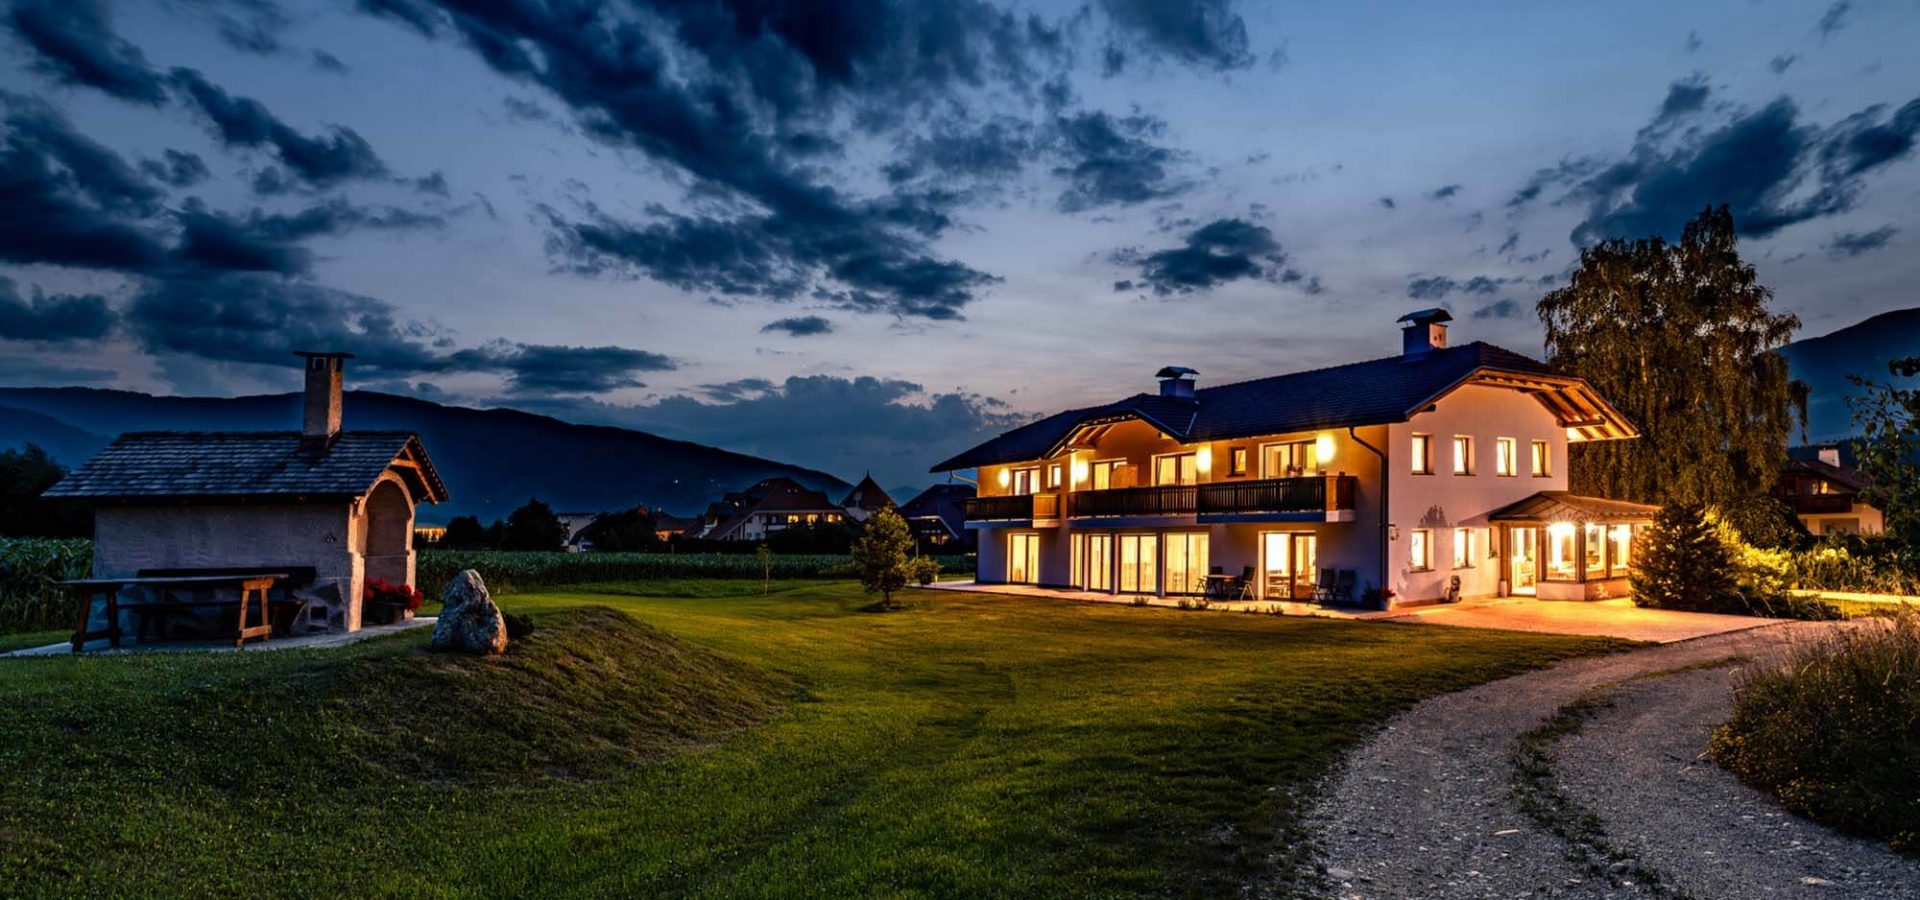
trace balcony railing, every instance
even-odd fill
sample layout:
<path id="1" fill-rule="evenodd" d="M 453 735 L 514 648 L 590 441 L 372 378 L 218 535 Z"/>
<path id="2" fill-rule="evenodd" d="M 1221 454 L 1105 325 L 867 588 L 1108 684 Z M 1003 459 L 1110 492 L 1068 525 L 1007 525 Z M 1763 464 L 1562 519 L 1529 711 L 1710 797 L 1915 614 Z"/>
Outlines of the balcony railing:
<path id="1" fill-rule="evenodd" d="M 1242 481 L 1218 482 L 1185 486 L 1164 486 L 1077 492 L 1070 495 L 1070 515 L 1075 518 L 1133 516 L 1285 513 L 1309 513 L 1354 509 L 1355 479 L 1351 476 L 1313 476 Z"/>
<path id="2" fill-rule="evenodd" d="M 1856 499 L 1856 495 L 1843 493 L 1830 493 L 1828 494 L 1795 494 L 1784 498 L 1797 515 L 1844 513 L 1850 512 Z"/>
<path id="3" fill-rule="evenodd" d="M 1127 488 L 1078 492 L 1070 495 L 1070 510 L 1073 518 L 1094 517 L 1170 515 L 1194 514 L 1196 507 L 1196 485 Z"/>
<path id="4" fill-rule="evenodd" d="M 968 521 L 1023 521 L 1057 519 L 1060 514 L 1060 496 L 1054 493 L 1040 494 L 1021 494 L 971 498 L 965 501 L 965 516 Z"/>

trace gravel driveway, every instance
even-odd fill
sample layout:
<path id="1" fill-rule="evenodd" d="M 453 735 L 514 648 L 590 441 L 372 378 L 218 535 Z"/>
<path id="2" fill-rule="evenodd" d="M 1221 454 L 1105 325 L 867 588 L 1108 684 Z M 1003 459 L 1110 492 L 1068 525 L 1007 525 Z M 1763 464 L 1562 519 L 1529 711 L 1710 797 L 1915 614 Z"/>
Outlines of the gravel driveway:
<path id="1" fill-rule="evenodd" d="M 1843 837 L 1790 815 L 1766 797 L 1700 758 L 1712 727 L 1729 715 L 1731 682 L 1741 660 L 1759 658 L 1833 625 L 1795 622 L 1578 661 L 1429 700 L 1391 721 L 1384 732 L 1348 759 L 1310 821 L 1321 849 L 1333 894 L 1345 898 L 1577 898 L 1622 896 L 1920 898 L 1920 866 L 1877 845 Z M 1537 780 L 1576 813 L 1583 839 L 1564 839 L 1522 810 L 1515 749 L 1538 744 L 1551 773 Z M 1527 738 L 1571 704 L 1596 698 L 1612 702 L 1589 712 L 1573 734 L 1553 740 Z M 1602 834 L 1603 854 L 1586 836 Z"/>

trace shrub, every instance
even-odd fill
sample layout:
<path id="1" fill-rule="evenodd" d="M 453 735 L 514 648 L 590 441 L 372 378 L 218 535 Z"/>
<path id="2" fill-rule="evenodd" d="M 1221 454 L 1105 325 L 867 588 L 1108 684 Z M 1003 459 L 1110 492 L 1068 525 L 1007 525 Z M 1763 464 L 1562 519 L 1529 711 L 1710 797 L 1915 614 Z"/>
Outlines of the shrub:
<path id="1" fill-rule="evenodd" d="M 493 593 L 584 583 L 678 579 L 762 579 L 764 570 L 774 579 L 849 578 L 855 576 L 849 556 L 778 554 L 766 571 L 747 546 L 746 553 L 710 554 L 680 553 L 591 553 L 422 550 L 418 559 L 418 583 L 432 587 L 444 584 L 464 568 L 480 570 Z M 939 557 L 942 567 L 966 570 L 973 565 L 966 556 Z"/>
<path id="2" fill-rule="evenodd" d="M 1914 765 L 1914 753 L 1920 746 L 1920 616 L 1907 609 L 1892 618 L 1871 620 L 1798 647 L 1780 664 L 1750 670 L 1737 685 L 1732 719 L 1714 733 L 1710 749 L 1714 759 L 1748 783 L 1772 793 L 1790 810 L 1843 831 L 1889 841 L 1897 849 L 1920 856 L 1920 766 Z"/>
<path id="3" fill-rule="evenodd" d="M 1748 545 L 1728 522 L 1708 513 L 1701 505 L 1671 505 L 1662 509 L 1645 533 L 1631 578 L 1634 602 L 1637 606 L 1688 611 L 1814 620 L 1840 618 L 1839 612 L 1823 602 L 1791 596 L 1793 552 L 1787 550 L 1763 549 Z"/>
<path id="4" fill-rule="evenodd" d="M 939 561 L 930 557 L 922 557 L 914 560 L 911 564 L 912 582 L 922 586 L 934 584 L 943 569 Z"/>

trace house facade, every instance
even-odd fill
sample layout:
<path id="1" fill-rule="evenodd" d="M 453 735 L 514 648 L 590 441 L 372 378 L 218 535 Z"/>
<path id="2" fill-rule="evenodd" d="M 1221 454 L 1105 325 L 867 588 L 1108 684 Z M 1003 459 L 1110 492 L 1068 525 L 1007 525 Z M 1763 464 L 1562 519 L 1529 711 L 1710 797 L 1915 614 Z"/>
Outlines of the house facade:
<path id="1" fill-rule="evenodd" d="M 1787 504 L 1809 532 L 1816 535 L 1837 534 L 1881 534 L 1884 530 L 1884 511 L 1872 490 L 1872 481 L 1862 471 L 1843 463 L 1839 447 L 1825 446 L 1816 449 L 1812 458 L 1789 458 L 1772 494 Z"/>
<path id="2" fill-rule="evenodd" d="M 710 505 L 705 517 L 706 526 L 700 536 L 708 539 L 734 541 L 764 541 L 771 534 L 788 529 L 840 523 L 847 520 L 846 510 L 831 501 L 824 493 L 807 488 L 791 478 L 776 477 L 763 480 L 743 491 L 731 493 Z"/>
<path id="3" fill-rule="evenodd" d="M 1070 410 L 1018 428 L 934 466 L 934 472 L 978 469 L 978 496 L 966 503 L 966 526 L 978 533 L 977 580 L 1135 595 L 1198 595 L 1224 579 L 1246 598 L 1271 600 L 1361 600 L 1382 591 L 1396 604 L 1515 593 L 1550 599 L 1586 599 L 1623 595 L 1635 528 L 1651 519 L 1653 508 L 1567 494 L 1565 459 L 1570 442 L 1634 438 L 1634 428 L 1584 381 L 1553 373 L 1537 361 L 1481 342 L 1447 347 L 1447 312 L 1428 309 L 1403 317 L 1403 352 L 1395 357 L 1202 389 L 1193 370 L 1173 366 L 1159 371 L 1160 389 L 1101 406 Z"/>
<path id="4" fill-rule="evenodd" d="M 966 503 L 977 495 L 976 489 L 970 484 L 954 482 L 932 485 L 900 506 L 899 512 L 918 541 L 924 546 L 944 552 L 972 552 L 978 532 L 966 526 Z"/>

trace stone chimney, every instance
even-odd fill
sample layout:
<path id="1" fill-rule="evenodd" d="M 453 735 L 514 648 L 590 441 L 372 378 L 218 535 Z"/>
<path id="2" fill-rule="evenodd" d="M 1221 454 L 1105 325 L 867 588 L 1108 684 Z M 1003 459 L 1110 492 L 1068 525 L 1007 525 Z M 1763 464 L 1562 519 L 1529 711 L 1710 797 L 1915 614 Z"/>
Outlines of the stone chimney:
<path id="1" fill-rule="evenodd" d="M 308 446 L 327 447 L 341 430 L 344 374 L 344 361 L 353 357 L 350 353 L 296 351 L 295 355 L 305 359 L 305 383 L 302 442 Z"/>
<path id="2" fill-rule="evenodd" d="M 1403 356 L 1409 358 L 1421 356 L 1435 349 L 1444 349 L 1447 345 L 1447 323 L 1453 319 L 1449 312 L 1440 308 L 1430 308 L 1409 313 L 1396 320 L 1403 325 Z"/>
<path id="3" fill-rule="evenodd" d="M 1195 379 L 1199 373 L 1195 370 L 1184 366 L 1166 366 L 1155 375 L 1160 381 L 1160 395 L 1165 397 L 1189 400 L 1194 399 Z"/>
<path id="4" fill-rule="evenodd" d="M 1838 446 L 1832 445 L 1818 447 L 1818 460 L 1823 463 L 1837 467 L 1841 465 L 1840 452 Z"/>

